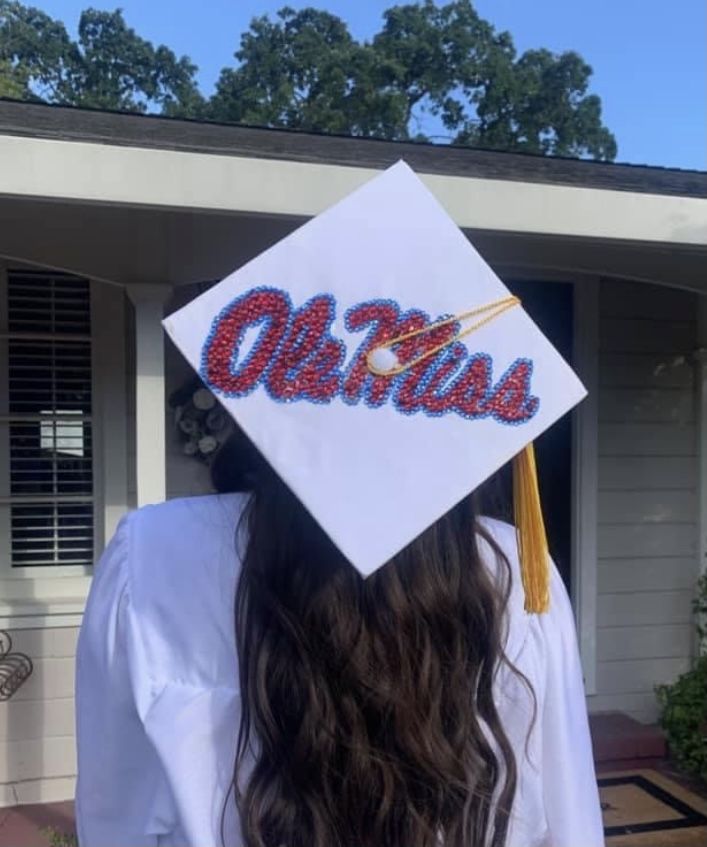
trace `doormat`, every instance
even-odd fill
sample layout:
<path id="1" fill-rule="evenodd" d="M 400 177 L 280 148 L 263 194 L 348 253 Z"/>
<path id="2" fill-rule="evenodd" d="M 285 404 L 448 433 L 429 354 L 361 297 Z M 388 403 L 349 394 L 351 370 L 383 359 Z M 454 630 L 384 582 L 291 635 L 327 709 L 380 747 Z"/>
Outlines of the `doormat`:
<path id="1" fill-rule="evenodd" d="M 707 801 L 694 794 L 658 772 L 649 770 L 615 773 L 598 779 L 602 807 L 607 847 L 705 847 L 707 843 Z"/>

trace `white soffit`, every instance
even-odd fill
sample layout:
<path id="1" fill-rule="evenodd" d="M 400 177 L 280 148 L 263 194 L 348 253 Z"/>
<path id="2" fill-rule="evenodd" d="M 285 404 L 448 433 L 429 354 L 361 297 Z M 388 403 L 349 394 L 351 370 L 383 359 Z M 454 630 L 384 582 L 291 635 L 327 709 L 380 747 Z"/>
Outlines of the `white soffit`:
<path id="1" fill-rule="evenodd" d="M 368 168 L 129 147 L 0 135 L 0 195 L 183 209 L 307 217 L 316 215 L 371 178 L 377 171 Z M 685 245 L 707 245 L 707 199 L 517 181 L 420 174 L 460 228 Z"/>

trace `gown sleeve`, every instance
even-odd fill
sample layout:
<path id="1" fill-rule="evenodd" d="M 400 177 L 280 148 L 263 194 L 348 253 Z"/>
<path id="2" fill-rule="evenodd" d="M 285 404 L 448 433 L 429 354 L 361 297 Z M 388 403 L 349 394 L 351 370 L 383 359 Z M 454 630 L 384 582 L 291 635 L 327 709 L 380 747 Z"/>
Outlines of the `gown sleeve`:
<path id="1" fill-rule="evenodd" d="M 603 825 L 591 744 L 582 671 L 573 616 L 568 596 L 558 572 L 553 568 L 550 612 L 539 617 L 543 633 L 546 677 L 541 719 L 542 735 L 542 777 L 544 801 L 549 832 L 549 847 L 604 847 Z"/>
<path id="2" fill-rule="evenodd" d="M 130 518 L 125 518 L 120 524 L 114 537 L 97 565 L 84 616 L 77 649 L 76 700 L 78 775 L 76 795 L 76 819 L 80 847 L 154 847 L 159 844 L 159 827 L 155 827 L 155 800 L 161 780 L 159 762 L 146 737 L 135 699 L 128 622 L 130 606 L 130 589 L 127 566 L 130 553 Z"/>

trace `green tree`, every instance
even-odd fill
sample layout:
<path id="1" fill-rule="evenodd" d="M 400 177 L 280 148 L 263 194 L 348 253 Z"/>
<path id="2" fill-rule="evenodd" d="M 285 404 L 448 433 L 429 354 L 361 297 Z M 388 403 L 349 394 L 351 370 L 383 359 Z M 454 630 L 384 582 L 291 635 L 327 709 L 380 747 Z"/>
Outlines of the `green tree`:
<path id="1" fill-rule="evenodd" d="M 309 8 L 296 12 L 286 7 L 278 13 L 278 20 L 273 22 L 266 16 L 256 18 L 241 39 L 241 47 L 237 54 L 238 67 L 224 69 L 217 84 L 217 89 L 208 106 L 208 113 L 215 119 L 259 125 L 391 138 L 399 136 L 399 127 L 405 123 L 403 104 L 393 91 L 378 83 L 382 73 L 378 56 L 369 45 L 361 45 L 352 38 L 345 23 L 330 13 Z"/>
<path id="2" fill-rule="evenodd" d="M 546 50 L 527 51 L 518 57 L 509 32 L 498 32 L 477 14 L 470 0 L 456 0 L 440 6 L 431 0 L 391 7 L 385 14 L 382 30 L 369 42 L 356 42 L 343 21 L 331 14 L 310 8 L 299 11 L 284 7 L 273 21 L 267 16 L 256 18 L 241 40 L 236 67 L 223 70 L 207 112 L 213 118 L 262 125 L 396 139 L 425 138 L 424 127 L 436 122 L 448 141 L 482 147 L 611 160 L 616 157 L 616 140 L 602 122 L 600 98 L 587 93 L 592 70 L 575 52 L 556 55 Z"/>
<path id="3" fill-rule="evenodd" d="M 31 96 L 25 76 L 19 71 L 15 69 L 9 61 L 5 59 L 0 59 L 0 97 L 19 99 L 27 99 Z"/>
<path id="4" fill-rule="evenodd" d="M 62 98 L 61 90 L 65 81 L 67 61 L 71 43 L 64 26 L 38 9 L 7 0 L 0 0 L 0 67 L 4 70 L 3 77 L 11 91 L 19 87 L 19 92 L 24 99 L 46 100 L 56 101 Z"/>
<path id="5" fill-rule="evenodd" d="M 178 58 L 164 45 L 155 46 L 126 25 L 121 11 L 109 12 L 87 9 L 80 16 L 77 40 L 71 39 L 64 25 L 40 10 L 12 0 L 0 0 L 0 85 L 7 96 L 18 96 L 66 105 L 139 112 L 158 109 L 167 114 L 197 115 L 204 104 L 194 81 L 196 68 L 187 57 Z"/>
<path id="6" fill-rule="evenodd" d="M 547 50 L 531 50 L 518 56 L 509 33 L 497 31 L 476 13 L 471 0 L 451 0 L 442 6 L 431 0 L 395 6 L 385 12 L 382 28 L 370 41 L 356 41 L 343 20 L 323 10 L 283 8 L 274 19 L 264 15 L 253 20 L 235 55 L 237 66 L 222 69 L 214 95 L 206 101 L 195 84 L 196 66 L 186 57 L 179 58 L 164 45 L 155 46 L 126 25 L 121 11 L 105 12 L 87 8 L 80 16 L 77 39 L 71 39 L 64 25 L 42 11 L 13 0 L 0 0 L 0 95 L 78 106 L 216 119 L 257 125 L 392 139 L 433 139 L 441 135 L 453 144 L 610 160 L 616 157 L 616 140 L 602 122 L 600 98 L 587 92 L 593 69 L 574 51 L 556 55 Z"/>

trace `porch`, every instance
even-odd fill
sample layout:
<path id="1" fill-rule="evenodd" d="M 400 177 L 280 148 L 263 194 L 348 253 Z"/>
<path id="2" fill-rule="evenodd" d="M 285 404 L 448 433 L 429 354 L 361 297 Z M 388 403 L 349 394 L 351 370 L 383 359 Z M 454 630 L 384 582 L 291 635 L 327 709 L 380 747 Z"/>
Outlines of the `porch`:
<path id="1" fill-rule="evenodd" d="M 689 666 L 694 653 L 689 600 L 707 554 L 707 379 L 702 351 L 707 348 L 707 306 L 704 271 L 707 254 L 707 175 L 343 139 L 330 139 L 0 103 L 0 289 L 30 277 L 49 292 L 59 279 L 81 280 L 87 292 L 90 356 L 90 412 L 80 424 L 92 438 L 90 489 L 79 495 L 59 492 L 54 498 L 80 496 L 91 512 L 90 545 L 78 563 L 57 561 L 31 566 L 12 560 L 10 513 L 18 498 L 9 491 L 9 384 L 0 378 L 0 528 L 0 627 L 11 631 L 17 648 L 32 656 L 36 672 L 10 703 L 0 705 L 0 805 L 34 804 L 70 798 L 73 788 L 73 654 L 93 561 L 126 509 L 209 489 L 204 467 L 184 454 L 165 399 L 185 382 L 190 370 L 163 338 L 161 317 L 254 256 L 401 155 L 416 168 L 503 280 L 524 285 L 567 286 L 571 289 L 570 357 L 591 394 L 574 417 L 568 437 L 567 506 L 570 526 L 565 565 L 577 619 L 591 711 L 619 710 L 647 723 L 656 719 L 653 685 L 672 680 Z M 51 409 L 55 437 L 77 431 L 65 408 Z M 0 373 L 10 338 L 10 328 L 0 326 Z"/>

